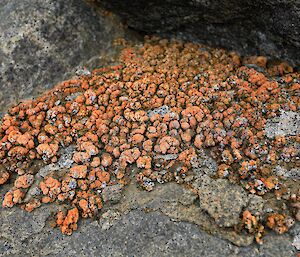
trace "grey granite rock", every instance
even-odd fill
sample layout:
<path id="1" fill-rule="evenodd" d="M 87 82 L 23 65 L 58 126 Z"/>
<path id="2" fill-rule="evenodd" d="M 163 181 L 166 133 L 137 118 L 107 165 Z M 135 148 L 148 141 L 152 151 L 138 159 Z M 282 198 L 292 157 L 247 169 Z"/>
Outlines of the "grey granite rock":
<path id="1" fill-rule="evenodd" d="M 121 213 L 126 213 L 131 210 L 140 209 L 140 208 L 147 211 L 159 211 L 178 222 L 185 221 L 198 225 L 202 229 L 207 232 L 223 239 L 226 239 L 236 245 L 241 246 L 246 246 L 253 243 L 253 235 L 242 233 L 238 233 L 231 228 L 222 228 L 218 226 L 213 218 L 205 211 L 203 211 L 199 205 L 199 201 L 193 192 L 175 183 L 169 183 L 162 185 L 157 185 L 153 191 L 149 192 L 139 189 L 134 185 L 131 185 L 125 188 L 123 196 L 119 204 L 114 207 Z"/>
<path id="2" fill-rule="evenodd" d="M 296 0 L 248 0 L 244 1 L 234 0 L 171 0 L 167 1 L 151 0 L 117 0 L 113 1 L 107 0 L 96 0 L 101 4 L 107 8 L 119 14 L 129 26 L 145 33 L 155 33 L 170 36 L 176 36 L 190 40 L 199 41 L 203 43 L 224 47 L 248 55 L 266 55 L 275 58 L 282 58 L 288 60 L 295 66 L 300 66 L 300 57 L 299 53 L 300 45 L 300 1 Z"/>
<path id="3" fill-rule="evenodd" d="M 48 207 L 44 206 L 31 213 L 29 213 L 18 208 L 6 209 L 0 208 L 0 217 L 1 217 L 0 221 L 1 233 L 0 237 L 3 237 L 12 240 L 18 240 L 22 241 L 35 234 L 37 234 L 42 231 L 45 225 L 47 219 L 51 214 Z"/>
<path id="4" fill-rule="evenodd" d="M 247 208 L 248 211 L 257 216 L 260 216 L 262 213 L 264 205 L 264 201 L 262 197 L 257 195 L 250 195 L 249 198 L 249 202 Z"/>
<path id="5" fill-rule="evenodd" d="M 19 227 L 12 225 L 16 232 L 15 234 L 9 233 L 5 230 L 0 230 L 0 256 L 20 257 L 23 256 L 58 256 L 62 257 L 67 256 L 204 256 L 215 257 L 219 256 L 240 257 L 265 256 L 280 257 L 284 256 L 289 257 L 295 256 L 296 250 L 292 245 L 291 241 L 288 235 L 281 236 L 270 234 L 265 238 L 263 245 L 259 246 L 254 244 L 246 247 L 238 247 L 231 244 L 227 241 L 208 234 L 200 230 L 197 225 L 184 222 L 174 222 L 168 217 L 158 212 L 146 213 L 140 210 L 133 210 L 127 214 L 119 217 L 115 223 L 107 228 L 96 221 L 84 220 L 80 225 L 79 230 L 74 232 L 72 236 L 68 236 L 62 235 L 58 229 L 53 229 L 48 226 L 43 226 L 44 221 L 40 224 L 39 229 L 33 231 L 29 226 Z M 18 210 L 14 208 L 13 211 L 2 213 L 9 217 L 3 222 L 18 220 Z M 30 223 L 34 223 L 34 217 L 30 214 L 31 220 L 25 220 Z M 19 237 L 18 233 L 25 235 L 25 237 Z"/>
<path id="6" fill-rule="evenodd" d="M 224 240 L 216 238 L 200 231 L 197 226 L 183 222 L 179 223 L 172 222 L 169 218 L 156 212 L 147 214 L 142 211 L 137 210 L 131 212 L 120 219 L 118 223 L 106 230 L 102 230 L 101 226 L 96 222 L 86 222 L 82 225 L 80 230 L 76 232 L 70 237 L 62 235 L 56 230 L 45 229 L 40 233 L 32 236 L 17 246 L 14 241 L 4 240 L 0 241 L 2 244 L 0 248 L 5 248 L 11 251 L 3 251 L 1 256 L 46 256 L 140 256 L 218 256 L 221 252 L 226 256 L 237 256 L 233 253 L 238 249 Z M 18 240 L 16 236 L 15 241 Z"/>
<path id="7" fill-rule="evenodd" d="M 295 256 L 297 243 L 294 239 L 298 233 L 297 225 L 291 230 L 290 234 L 280 235 L 269 233 L 264 239 L 264 244 L 260 246 L 240 234 L 235 234 L 227 228 L 223 229 L 216 227 L 205 213 L 201 213 L 200 208 L 192 203 L 196 200 L 183 187 L 175 183 L 157 186 L 150 194 L 131 185 L 124 189 L 121 201 L 109 209 L 102 212 L 99 220 L 80 220 L 78 229 L 70 236 L 62 235 L 58 228 L 54 229 L 49 226 L 48 220 L 52 214 L 58 210 L 54 205 L 45 205 L 35 210 L 31 213 L 27 213 L 15 207 L 10 209 L 2 209 L 0 200 L 0 256 L 10 257 L 17 256 L 113 256 L 222 256 L 240 257 L 265 256 L 280 257 L 285 256 L 289 257 Z M 0 190 L 1 195 L 7 190 L 4 185 Z M 202 231 L 202 227 L 212 235 Z M 233 245 L 231 241 L 241 246 Z"/>
<path id="8" fill-rule="evenodd" d="M 108 186 L 103 189 L 101 194 L 104 202 L 108 202 L 115 203 L 119 202 L 122 196 L 122 192 L 124 187 L 121 185 L 117 184 L 117 185 Z"/>
<path id="9" fill-rule="evenodd" d="M 39 92 L 43 92 L 62 80 L 74 76 L 76 69 L 85 66 L 90 67 L 105 64 L 105 60 L 110 61 L 116 53 L 117 48 L 111 46 L 116 38 L 125 36 L 125 30 L 114 16 L 105 14 L 87 2 L 80 0 L 58 1 L 44 0 L 0 0 L 0 112 L 8 105 L 28 97 L 36 96 Z"/>
<path id="10" fill-rule="evenodd" d="M 240 215 L 244 207 L 248 205 L 249 198 L 243 188 L 237 185 L 232 184 L 228 180 L 222 179 L 212 180 L 206 175 L 200 177 L 196 180 L 194 184 L 198 191 L 199 198 L 200 204 L 200 208 L 208 212 L 210 216 L 214 219 L 219 226 L 224 227 L 228 227 L 236 225 L 240 222 Z"/>

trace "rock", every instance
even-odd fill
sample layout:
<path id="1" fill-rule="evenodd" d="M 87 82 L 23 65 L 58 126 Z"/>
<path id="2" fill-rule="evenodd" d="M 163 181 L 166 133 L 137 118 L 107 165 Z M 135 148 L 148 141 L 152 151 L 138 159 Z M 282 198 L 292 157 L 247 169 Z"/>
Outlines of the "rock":
<path id="1" fill-rule="evenodd" d="M 75 71 L 78 67 L 99 65 L 103 65 L 106 58 L 109 62 L 117 52 L 117 48 L 111 46 L 116 38 L 125 36 L 125 30 L 112 15 L 106 15 L 90 4 L 85 1 L 79 0 L 62 1 L 36 0 L 13 1 L 3 0 L 0 3 L 0 111 L 6 109 L 8 104 L 14 103 L 21 99 L 34 96 L 50 88 L 58 82 L 75 75 Z"/>
<path id="2" fill-rule="evenodd" d="M 298 235 L 300 235 L 300 222 L 296 222 L 295 225 L 287 232 L 293 237 L 294 237 Z"/>
<path id="3" fill-rule="evenodd" d="M 58 230 L 45 230 L 41 233 L 32 237 L 23 244 L 23 249 L 19 246 L 14 246 L 12 241 L 9 246 L 13 249 L 16 256 L 29 255 L 42 256 L 46 255 L 51 256 L 104 256 L 171 256 L 218 256 L 222 254 L 226 256 L 236 256 L 234 253 L 237 248 L 226 241 L 212 236 L 200 231 L 195 225 L 189 224 L 183 222 L 179 223 L 172 222 L 169 218 L 157 212 L 147 214 L 143 211 L 135 210 L 124 216 L 114 225 L 107 230 L 103 231 L 97 222 L 85 222 L 79 231 L 74 233 L 71 238 L 60 234 Z M 4 256 L 11 256 L 11 252 L 2 252 Z"/>
<path id="4" fill-rule="evenodd" d="M 297 252 L 295 248 L 293 247 L 292 242 L 289 236 L 285 234 L 280 236 L 277 234 L 273 232 L 271 232 L 266 235 L 263 240 L 263 244 L 258 246 L 259 245 L 254 245 L 246 247 L 240 248 L 238 255 L 238 256 L 249 257 L 257 256 L 264 257 L 282 257 L 280 256 L 292 257 L 297 256 Z"/>
<path id="5" fill-rule="evenodd" d="M 194 172 L 199 175 L 202 174 L 206 174 L 210 176 L 212 176 L 216 175 L 218 168 L 216 161 L 207 154 L 204 149 L 199 149 L 198 152 L 197 158 L 195 158 L 191 164 Z"/>
<path id="6" fill-rule="evenodd" d="M 292 236 L 293 240 L 292 244 L 299 252 L 300 250 L 300 222 L 296 222 L 295 225 L 287 232 Z"/>
<path id="7" fill-rule="evenodd" d="M 122 185 L 118 184 L 117 185 L 107 186 L 102 190 L 102 195 L 101 193 L 104 202 L 116 203 L 119 202 L 122 196 L 122 192 L 124 187 Z"/>
<path id="8" fill-rule="evenodd" d="M 147 192 L 140 190 L 135 186 L 131 185 L 124 190 L 124 195 L 118 205 L 114 206 L 121 213 L 126 213 L 131 210 L 138 209 L 142 209 L 148 212 L 158 211 L 177 221 L 184 221 L 195 224 L 208 233 L 229 241 L 238 246 L 246 246 L 252 244 L 253 240 L 253 235 L 243 233 L 239 233 L 229 228 L 220 228 L 208 214 L 199 207 L 199 203 L 197 202 L 195 194 L 189 190 L 175 183 L 171 182 L 163 185 L 157 185 L 152 192 Z"/>
<path id="9" fill-rule="evenodd" d="M 300 250 L 300 234 L 299 234 L 295 236 L 293 240 L 293 245 L 299 252 Z"/>
<path id="10" fill-rule="evenodd" d="M 0 238 L 2 237 L 6 238 L 10 240 L 16 240 L 21 241 L 27 239 L 33 235 L 38 233 L 42 231 L 46 224 L 46 219 L 50 216 L 51 212 L 49 209 L 49 206 L 44 206 L 39 208 L 35 211 L 31 213 L 24 211 L 19 208 L 5 209 L 2 208 L 2 202 L 1 204 L 0 211 L 1 215 L 0 221 L 1 233 Z"/>
<path id="11" fill-rule="evenodd" d="M 300 114 L 296 112 L 288 111 L 282 111 L 280 116 L 273 119 L 267 121 L 265 128 L 266 133 L 267 137 L 272 138 L 276 136 L 283 136 L 296 135 L 300 133 Z"/>
<path id="12" fill-rule="evenodd" d="M 170 36 L 174 35 L 185 39 L 223 47 L 237 51 L 244 55 L 266 55 L 275 58 L 283 58 L 290 62 L 295 66 L 300 65 L 300 57 L 299 53 L 300 45 L 300 2 L 297 0 L 269 0 L 265 1 L 261 0 L 246 0 L 248 1 L 228 0 L 207 1 L 199 0 L 172 0 L 168 1 L 146 0 L 133 0 L 128 1 L 120 0 L 111 1 L 107 0 L 96 0 L 103 6 L 119 14 L 128 25 L 130 27 L 143 32 Z"/>
<path id="13" fill-rule="evenodd" d="M 193 202 L 197 199 L 197 195 L 193 192 L 190 190 L 183 188 L 182 191 L 183 191 L 181 195 L 180 195 L 178 200 L 179 202 L 180 203 L 184 205 L 189 205 L 193 204 Z"/>
<path id="14" fill-rule="evenodd" d="M 210 217 L 200 211 L 199 207 L 193 204 L 185 205 L 191 197 L 182 186 L 174 183 L 157 186 L 151 193 L 139 190 L 131 185 L 125 189 L 124 197 L 115 207 L 119 207 L 121 211 L 117 209 L 109 209 L 102 213 L 99 221 L 93 221 L 89 219 L 83 219 L 78 229 L 70 236 L 63 235 L 59 230 L 51 228 L 47 221 L 51 212 L 55 213 L 57 209 L 52 209 L 52 205 L 42 206 L 31 213 L 27 213 L 17 208 L 3 209 L 0 205 L 0 256 L 93 256 L 206 256 L 220 256 L 241 257 L 264 256 L 281 257 L 283 253 L 288 257 L 296 255 L 296 248 L 292 245 L 293 241 L 289 235 L 278 235 L 270 232 L 264 239 L 264 245 L 251 244 L 251 237 L 235 233 L 228 228 L 224 229 L 215 226 L 210 221 Z M 293 235 L 297 235 L 296 224 L 292 229 Z M 202 231 L 201 226 L 210 233 Z M 229 241 L 233 241 L 236 245 L 232 245 Z M 177 202 L 184 200 L 183 204 Z M 214 232 L 215 228 L 219 231 Z"/>
<path id="15" fill-rule="evenodd" d="M 265 254 L 261 255 L 262 256 L 271 257 L 276 256 L 280 256 L 280 252 L 282 257 L 283 256 L 291 257 L 296 255 L 296 253 L 295 249 L 292 244 L 291 239 L 289 235 L 285 234 L 279 237 L 278 234 L 271 233 L 265 237 L 263 241 L 264 242 L 260 247 L 260 252 Z"/>
<path id="16" fill-rule="evenodd" d="M 227 241 L 215 236 L 210 235 L 200 230 L 197 225 L 184 222 L 174 222 L 168 217 L 158 212 L 146 213 L 140 210 L 134 210 L 122 216 L 106 230 L 96 221 L 84 220 L 81 225 L 78 231 L 75 231 L 72 236 L 68 236 L 61 234 L 59 230 L 46 226 L 36 233 L 31 234 L 26 240 L 21 241 L 17 233 L 8 237 L 5 230 L 0 230 L 0 256 L 58 256 L 62 257 L 67 256 L 147 256 L 206 256 L 213 257 L 218 256 L 241 257 L 263 256 L 278 257 L 285 256 L 289 257 L 296 256 L 296 250 L 292 245 L 287 235 L 275 235 L 272 233 L 266 236 L 263 246 L 259 246 L 255 244 L 245 247 L 238 247 L 231 244 Z M 21 233 L 30 233 L 31 231 L 28 226 L 24 226 L 18 230 L 25 230 Z M 7 222 L 8 218 L 3 221 Z"/>
<path id="17" fill-rule="evenodd" d="M 74 162 L 74 160 L 72 158 L 74 153 L 76 149 L 76 146 L 72 145 L 66 148 L 62 149 L 59 153 L 60 154 L 60 158 L 59 158 L 57 163 L 59 167 L 59 168 L 63 169 L 67 169 L 71 168 L 71 167 Z"/>
<path id="18" fill-rule="evenodd" d="M 99 221 L 99 225 L 100 225 L 102 230 L 106 230 L 113 226 L 121 217 L 121 214 L 118 212 L 113 210 L 109 210 L 102 214 L 102 215 Z"/>
<path id="19" fill-rule="evenodd" d="M 256 216 L 258 216 L 262 214 L 263 209 L 264 205 L 264 201 L 262 197 L 260 196 L 254 195 L 250 195 L 249 198 L 249 202 L 247 208 L 248 211 L 252 214 Z"/>
<path id="20" fill-rule="evenodd" d="M 199 197 L 200 204 L 200 208 L 208 212 L 208 213 L 216 222 L 219 226 L 224 227 L 230 227 L 235 225 L 240 222 L 240 214 L 243 208 L 247 205 L 249 200 L 247 195 L 243 188 L 237 185 L 232 184 L 227 180 L 223 179 L 211 180 L 207 175 L 203 175 L 194 182 L 194 186 L 197 188 Z"/>

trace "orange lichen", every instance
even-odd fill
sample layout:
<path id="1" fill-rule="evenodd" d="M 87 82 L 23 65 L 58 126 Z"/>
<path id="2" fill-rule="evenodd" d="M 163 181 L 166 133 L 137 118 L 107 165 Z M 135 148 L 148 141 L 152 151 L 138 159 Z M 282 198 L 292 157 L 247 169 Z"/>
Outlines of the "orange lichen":
<path id="1" fill-rule="evenodd" d="M 49 177 L 44 180 L 45 181 L 40 182 L 40 187 L 43 194 L 46 195 L 50 196 L 51 198 L 55 198 L 61 191 L 61 184 L 58 180 L 51 177 Z"/>
<path id="2" fill-rule="evenodd" d="M 59 227 L 60 225 L 61 232 L 64 234 L 70 235 L 74 232 L 73 231 L 77 230 L 77 224 L 79 217 L 79 212 L 77 208 L 72 208 L 74 209 L 68 210 L 67 215 L 66 214 L 65 216 L 63 212 L 59 212 L 57 215 L 57 220 L 56 222 Z"/>
<path id="3" fill-rule="evenodd" d="M 111 165 L 113 160 L 110 154 L 106 153 L 104 153 L 103 155 L 102 153 L 101 160 L 101 165 L 105 167 L 107 167 Z"/>
<path id="4" fill-rule="evenodd" d="M 266 68 L 267 62 L 267 58 L 263 56 L 250 56 L 252 57 L 248 57 L 243 60 L 243 63 L 246 64 L 255 64 L 263 68 Z"/>
<path id="5" fill-rule="evenodd" d="M 279 115 L 282 110 L 296 112 L 300 109 L 299 88 L 299 73 L 288 74 L 279 80 L 254 69 L 257 65 L 273 74 L 282 75 L 293 70 L 286 62 L 269 66 L 266 58 L 261 56 L 247 58 L 242 62 L 248 66 L 242 66 L 239 55 L 220 49 L 203 48 L 198 44 L 162 41 L 155 39 L 145 39 L 145 45 L 125 48 L 120 55 L 120 65 L 94 70 L 91 74 L 63 82 L 34 100 L 29 100 L 11 108 L 3 118 L 0 127 L 0 158 L 7 170 L 0 172 L 0 185 L 7 182 L 14 172 L 17 176 L 12 189 L 6 193 L 2 205 L 9 208 L 18 203 L 26 210 L 31 211 L 44 203 L 56 202 L 63 205 L 72 205 L 72 210 L 57 213 L 57 224 L 65 234 L 70 234 L 76 229 L 79 216 L 92 218 L 102 207 L 101 196 L 103 188 L 118 184 L 125 185 L 131 177 L 130 166 L 138 167 L 139 171 L 134 176 L 143 189 L 151 191 L 157 183 L 173 181 L 190 184 L 188 179 L 203 148 L 210 150 L 218 165 L 217 176 L 240 181 L 243 187 L 253 193 L 262 195 L 273 190 L 278 197 L 281 183 L 276 174 L 271 170 L 278 161 L 296 163 L 299 152 L 293 143 L 300 141 L 298 134 L 292 137 L 285 136 L 267 137 L 264 130 L 268 120 Z M 35 195 L 28 201 L 23 201 L 27 191 L 35 181 L 35 173 L 28 169 L 35 159 L 43 160 L 45 164 L 57 162 L 62 149 L 72 145 L 75 149 L 71 156 L 70 165 L 61 172 L 48 174 L 38 183 L 41 193 Z M 243 225 L 250 233 L 254 230 L 259 241 L 263 229 L 253 214 L 245 211 L 243 217 Z M 269 227 L 276 228 L 279 232 L 286 231 L 279 216 L 269 216 L 268 221 Z M 298 208 L 296 203 L 292 203 L 293 208 Z"/>
<path id="6" fill-rule="evenodd" d="M 12 207 L 14 204 L 13 197 L 14 199 L 13 194 L 12 192 L 7 192 L 4 197 L 2 205 L 4 207 Z"/>
<path id="7" fill-rule="evenodd" d="M 100 197 L 98 196 L 92 195 L 85 197 L 88 199 L 80 199 L 78 203 L 78 204 L 82 211 L 82 214 L 81 214 L 83 218 L 92 217 L 102 208 L 102 201 Z"/>
<path id="8" fill-rule="evenodd" d="M 21 206 L 21 208 L 22 208 L 28 212 L 32 212 L 32 211 L 40 206 L 41 206 L 41 201 L 37 199 L 32 199 L 31 201 Z"/>
<path id="9" fill-rule="evenodd" d="M 137 167 L 140 168 L 150 169 L 151 168 L 151 164 L 152 158 L 149 156 L 142 156 L 138 158 L 136 162 L 137 162 Z"/>
<path id="10" fill-rule="evenodd" d="M 5 171 L 2 171 L 0 174 L 0 185 L 5 184 L 8 180 L 10 176 L 9 172 Z"/>
<path id="11" fill-rule="evenodd" d="M 14 184 L 16 188 L 26 188 L 31 187 L 29 186 L 33 183 L 34 179 L 33 175 L 29 174 L 25 174 L 25 175 L 20 176 L 16 179 Z"/>
<path id="12" fill-rule="evenodd" d="M 36 149 L 38 154 L 44 159 L 47 160 L 54 156 L 55 156 L 58 151 L 59 147 L 57 143 L 51 144 L 44 143 L 39 145 L 38 145 Z"/>
<path id="13" fill-rule="evenodd" d="M 85 178 L 87 174 L 87 166 L 85 165 L 75 165 L 77 166 L 73 166 L 70 170 L 70 176 L 77 179 L 78 178 Z"/>
<path id="14" fill-rule="evenodd" d="M 267 226 L 272 229 L 276 231 L 277 233 L 281 234 L 287 231 L 288 229 L 288 227 L 286 223 L 286 216 L 281 214 L 273 213 L 275 214 L 270 214 L 267 218 Z"/>
<path id="15" fill-rule="evenodd" d="M 250 231 L 254 229 L 257 225 L 258 223 L 255 217 L 256 216 L 254 216 L 247 210 L 246 209 L 243 213 L 243 217 L 242 219 L 244 223 L 246 228 Z"/>
<path id="16" fill-rule="evenodd" d="M 106 183 L 110 181 L 110 174 L 108 172 L 104 171 L 100 171 L 96 173 L 97 176 L 100 182 L 104 182 Z"/>

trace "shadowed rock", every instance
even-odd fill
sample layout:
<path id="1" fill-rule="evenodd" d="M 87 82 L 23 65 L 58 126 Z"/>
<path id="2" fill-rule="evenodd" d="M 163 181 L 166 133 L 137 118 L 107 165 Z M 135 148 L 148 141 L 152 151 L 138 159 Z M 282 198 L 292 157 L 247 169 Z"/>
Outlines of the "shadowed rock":
<path id="1" fill-rule="evenodd" d="M 8 105 L 45 91 L 61 80 L 71 77 L 70 72 L 73 76 L 77 67 L 101 65 L 105 64 L 105 59 L 110 60 L 116 52 L 116 48 L 112 47 L 113 40 L 124 36 L 124 30 L 113 16 L 105 15 L 84 1 L 78 0 L 64 1 L 36 0 L 12 1 L 2 0 L 0 4 L 0 111 L 6 109 Z"/>
<path id="2" fill-rule="evenodd" d="M 282 58 L 289 61 L 295 66 L 299 66 L 300 62 L 300 2 L 297 0 L 288 1 L 270 0 L 265 1 L 261 0 L 249 0 L 245 1 L 231 0 L 224 1 L 182 0 L 172 0 L 168 1 L 150 0 L 145 1 L 137 0 L 117 0 L 113 1 L 105 0 L 96 0 L 101 4 L 120 15 L 129 26 L 139 31 L 146 33 L 156 33 L 166 35 L 175 35 L 189 40 L 193 40 L 212 45 L 224 47 L 228 49 L 234 50 L 246 55 L 264 55 L 276 58 Z"/>

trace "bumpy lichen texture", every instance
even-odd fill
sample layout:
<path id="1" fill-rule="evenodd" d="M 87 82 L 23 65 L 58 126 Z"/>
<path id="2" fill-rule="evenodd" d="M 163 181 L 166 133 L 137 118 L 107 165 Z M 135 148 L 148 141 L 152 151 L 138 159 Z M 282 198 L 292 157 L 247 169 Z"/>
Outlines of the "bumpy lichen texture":
<path id="1" fill-rule="evenodd" d="M 216 177 L 225 177 L 240 184 L 252 193 L 262 195 L 272 191 L 278 196 L 286 189 L 280 182 L 280 178 L 273 173 L 273 166 L 280 160 L 296 164 L 299 151 L 294 145 L 300 142 L 300 135 L 281 136 L 270 138 L 266 137 L 264 129 L 267 119 L 280 115 L 280 110 L 299 111 L 299 81 L 300 77 L 299 73 L 284 74 L 293 70 L 286 64 L 273 67 L 270 71 L 278 80 L 241 64 L 240 57 L 236 54 L 195 44 L 164 40 L 147 38 L 142 46 L 130 47 L 125 48 L 120 57 L 120 65 L 95 70 L 90 74 L 64 82 L 37 99 L 23 102 L 12 108 L 3 118 L 0 130 L 0 156 L 4 169 L 0 175 L 0 185 L 15 178 L 13 187 L 4 195 L 3 206 L 8 207 L 18 204 L 27 211 L 31 211 L 44 203 L 54 202 L 71 207 L 59 212 L 56 217 L 56 223 L 66 235 L 76 230 L 79 217 L 92 217 L 100 211 L 103 205 L 101 195 L 103 188 L 118 184 L 126 185 L 131 178 L 132 172 L 128 169 L 133 166 L 137 167 L 135 177 L 140 186 L 147 190 L 152 190 L 156 183 L 175 181 L 191 186 L 191 168 L 197 157 L 199 149 L 210 149 L 219 166 Z M 47 163 L 56 162 L 59 157 L 59 151 L 70 145 L 76 145 L 76 151 L 73 155 L 73 165 L 63 174 L 50 173 L 38 185 L 40 191 L 25 201 L 24 200 L 29 187 L 35 182 L 35 175 L 29 167 L 33 161 L 40 159 Z M 263 227 L 249 211 L 245 210 L 240 221 L 250 233 L 257 233 L 258 241 Z M 270 228 L 277 228 L 278 232 L 285 232 L 288 226 L 284 214 L 272 214 L 265 221 Z M 264 57 L 253 57 L 247 61 L 257 66 L 267 66 Z M 288 200 L 292 206 L 299 206 L 299 192 L 295 192 Z M 299 220 L 299 212 L 294 211 Z"/>

